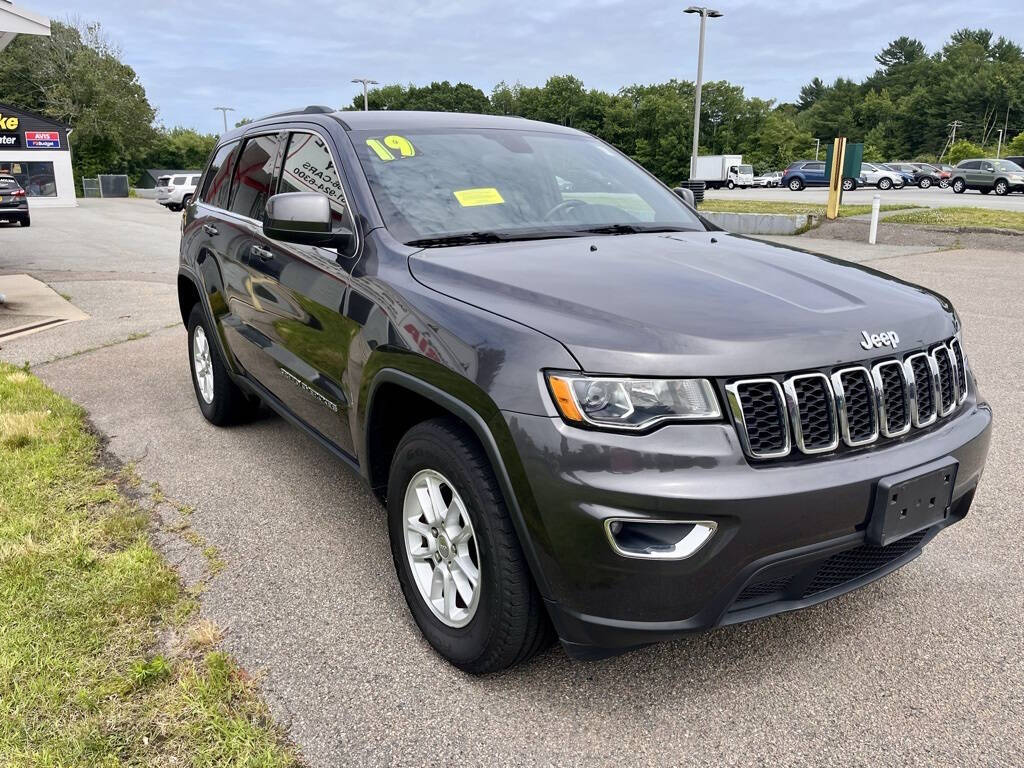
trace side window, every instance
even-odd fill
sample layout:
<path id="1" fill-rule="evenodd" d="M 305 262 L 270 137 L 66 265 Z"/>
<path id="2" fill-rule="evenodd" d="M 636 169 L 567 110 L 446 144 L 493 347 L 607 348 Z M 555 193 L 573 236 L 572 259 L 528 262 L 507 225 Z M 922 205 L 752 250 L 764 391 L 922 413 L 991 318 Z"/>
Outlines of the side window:
<path id="1" fill-rule="evenodd" d="M 271 193 L 271 186 L 279 142 L 278 135 L 263 135 L 253 137 L 247 140 L 239 156 L 234 176 L 233 190 L 230 207 L 232 212 L 260 221 L 264 218 L 266 202 Z"/>
<path id="2" fill-rule="evenodd" d="M 197 185 L 200 178 L 201 177 L 197 175 L 195 176 L 191 176 L 189 179 L 189 185 L 191 186 L 195 186 Z"/>
<path id="3" fill-rule="evenodd" d="M 239 143 L 236 141 L 225 145 L 217 150 L 207 172 L 205 184 L 201 196 L 202 202 L 221 208 L 226 208 L 229 194 L 231 173 Z"/>
<path id="4" fill-rule="evenodd" d="M 811 171 L 820 172 L 824 171 L 824 163 L 816 162 L 805 164 L 804 169 Z"/>
<path id="5" fill-rule="evenodd" d="M 181 186 L 185 184 L 186 177 L 182 176 L 178 176 L 173 178 L 173 185 L 177 186 Z"/>
<path id="6" fill-rule="evenodd" d="M 994 166 L 990 163 L 986 163 L 988 162 L 982 164 L 982 170 L 989 172 L 994 172 Z"/>
<path id="7" fill-rule="evenodd" d="M 348 220 L 348 206 L 343 187 L 330 150 L 320 136 L 303 132 L 296 132 L 291 134 L 281 172 L 281 176 L 278 193 L 299 192 L 318 192 L 326 195 L 330 200 L 333 222 L 336 227 Z"/>

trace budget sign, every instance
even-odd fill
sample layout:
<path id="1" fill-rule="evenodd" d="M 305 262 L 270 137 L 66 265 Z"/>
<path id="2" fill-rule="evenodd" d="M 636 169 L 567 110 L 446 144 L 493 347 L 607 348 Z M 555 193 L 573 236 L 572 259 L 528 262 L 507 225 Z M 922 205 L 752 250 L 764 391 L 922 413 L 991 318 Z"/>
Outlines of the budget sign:
<path id="1" fill-rule="evenodd" d="M 28 148 L 37 148 L 60 149 L 60 134 L 56 131 L 25 131 L 25 146 Z"/>

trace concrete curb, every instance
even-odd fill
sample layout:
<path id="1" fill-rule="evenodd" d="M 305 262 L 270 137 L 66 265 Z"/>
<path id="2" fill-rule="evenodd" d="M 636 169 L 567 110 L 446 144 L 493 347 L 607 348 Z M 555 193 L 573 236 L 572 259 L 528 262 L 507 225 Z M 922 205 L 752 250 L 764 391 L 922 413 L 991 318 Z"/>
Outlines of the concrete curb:
<path id="1" fill-rule="evenodd" d="M 801 233 L 817 225 L 819 217 L 813 214 L 772 214 L 750 213 L 712 212 L 699 211 L 702 216 L 727 232 L 738 234 L 763 235 L 792 235 Z"/>

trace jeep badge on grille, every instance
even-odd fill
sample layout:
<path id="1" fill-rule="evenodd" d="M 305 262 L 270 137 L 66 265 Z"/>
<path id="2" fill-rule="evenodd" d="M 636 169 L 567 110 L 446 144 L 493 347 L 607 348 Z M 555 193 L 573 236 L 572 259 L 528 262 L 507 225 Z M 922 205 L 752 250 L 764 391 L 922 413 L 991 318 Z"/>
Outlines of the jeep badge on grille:
<path id="1" fill-rule="evenodd" d="M 862 337 L 860 344 L 865 350 L 869 350 L 886 346 L 896 349 L 899 343 L 899 338 L 895 331 L 887 331 L 875 334 L 870 334 L 866 331 L 861 331 Z"/>

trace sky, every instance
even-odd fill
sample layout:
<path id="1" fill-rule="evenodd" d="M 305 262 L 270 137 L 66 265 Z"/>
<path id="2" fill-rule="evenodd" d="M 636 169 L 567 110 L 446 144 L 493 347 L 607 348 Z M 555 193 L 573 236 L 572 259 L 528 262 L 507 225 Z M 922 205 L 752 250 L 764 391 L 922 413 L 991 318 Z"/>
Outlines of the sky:
<path id="1" fill-rule="evenodd" d="M 216 132 L 223 127 L 218 105 L 234 107 L 230 121 L 309 104 L 346 105 L 362 90 L 350 79 L 367 76 L 383 83 L 469 82 L 489 94 L 496 82 L 542 85 L 551 74 L 574 74 L 588 87 L 612 91 L 631 84 L 695 79 L 699 17 L 682 13 L 688 2 L 667 0 L 379 0 L 371 3 L 342 0 L 170 0 L 15 0 L 18 5 L 59 20 L 98 21 L 140 79 L 163 124 Z M 794 101 L 801 86 L 817 75 L 828 83 L 840 76 L 860 80 L 875 70 L 874 55 L 890 41 L 904 34 L 922 40 L 930 52 L 938 49 L 953 31 L 963 26 L 986 27 L 1024 44 L 1019 0 L 911 0 L 823 2 L 804 0 L 709 0 L 725 16 L 708 21 L 704 80 L 727 80 L 744 88 L 747 96 Z"/>

